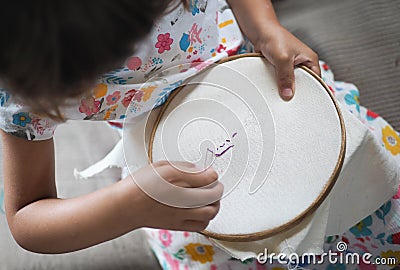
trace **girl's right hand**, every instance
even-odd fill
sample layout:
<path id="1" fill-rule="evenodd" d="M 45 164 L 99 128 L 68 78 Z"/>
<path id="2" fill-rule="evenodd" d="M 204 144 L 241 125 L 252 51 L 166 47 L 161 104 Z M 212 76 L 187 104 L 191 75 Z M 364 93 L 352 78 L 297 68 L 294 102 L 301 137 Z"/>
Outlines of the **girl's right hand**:
<path id="1" fill-rule="evenodd" d="M 140 169 L 121 181 L 127 181 L 131 185 L 138 189 L 134 194 L 140 194 L 139 198 L 135 199 L 136 208 L 139 212 L 136 218 L 140 220 L 141 227 L 161 228 L 165 229 L 197 232 L 205 229 L 213 218 L 217 215 L 220 205 L 219 201 L 223 193 L 223 185 L 218 181 L 218 175 L 214 169 L 210 168 L 203 170 L 191 163 L 185 162 L 176 162 L 160 161 L 147 166 Z M 193 192 L 193 201 L 208 201 L 213 203 L 207 205 L 193 208 L 180 208 L 167 205 L 152 198 L 140 189 L 137 184 L 137 180 L 143 183 L 151 182 L 153 186 L 161 181 L 165 181 L 178 187 L 198 189 Z M 170 196 L 180 196 L 176 194 L 164 194 Z M 206 188 L 199 189 L 199 188 L 206 186 Z M 142 184 L 139 185 L 143 188 Z"/>

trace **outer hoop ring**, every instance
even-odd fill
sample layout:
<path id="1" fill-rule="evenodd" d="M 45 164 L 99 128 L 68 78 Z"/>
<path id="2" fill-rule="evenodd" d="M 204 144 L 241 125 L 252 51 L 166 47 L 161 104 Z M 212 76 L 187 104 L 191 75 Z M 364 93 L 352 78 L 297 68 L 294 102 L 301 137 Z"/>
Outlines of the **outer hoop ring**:
<path id="1" fill-rule="evenodd" d="M 296 67 L 302 69 L 311 75 L 320 83 L 328 94 L 336 110 L 339 119 L 341 130 L 341 143 L 339 155 L 334 169 L 328 181 L 319 195 L 307 209 L 288 222 L 272 229 L 262 231 L 248 234 L 221 234 L 210 232 L 206 230 L 201 231 L 200 233 L 207 237 L 230 242 L 250 242 L 265 239 L 290 229 L 302 222 L 305 218 L 314 213 L 326 198 L 332 189 L 339 175 L 344 162 L 346 145 L 346 134 L 344 120 L 338 104 L 335 98 L 327 86 L 321 78 L 310 69 L 302 65 Z M 167 100 L 163 105 L 157 117 L 151 132 L 148 147 L 148 159 L 151 164 L 153 161 L 153 144 L 156 131 L 161 120 L 168 106 L 174 98 L 186 85 L 183 84 L 171 94 Z M 236 55 L 220 60 L 217 64 L 221 64 L 227 62 L 241 58 L 248 57 L 264 57 L 259 53 L 248 53 L 244 54 Z"/>

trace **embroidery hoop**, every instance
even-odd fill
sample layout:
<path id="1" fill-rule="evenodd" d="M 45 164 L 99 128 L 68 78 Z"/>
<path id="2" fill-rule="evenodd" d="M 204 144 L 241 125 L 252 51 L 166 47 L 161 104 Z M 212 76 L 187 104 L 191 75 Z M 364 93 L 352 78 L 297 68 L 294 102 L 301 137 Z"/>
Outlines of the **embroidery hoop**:
<path id="1" fill-rule="evenodd" d="M 253 233 L 237 234 L 222 234 L 204 230 L 200 233 L 208 237 L 220 240 L 232 242 L 247 242 L 265 239 L 291 229 L 303 221 L 307 217 L 313 214 L 329 194 L 333 187 L 338 177 L 344 161 L 346 145 L 346 136 L 344 120 L 338 104 L 328 87 L 321 78 L 308 68 L 302 65 L 295 67 L 302 69 L 313 77 L 327 93 L 338 117 L 339 121 L 341 138 L 339 154 L 335 163 L 334 169 L 326 183 L 322 191 L 307 208 L 296 216 L 296 217 L 285 223 L 270 229 L 259 231 Z M 164 115 L 166 110 L 174 98 L 186 87 L 185 82 L 183 85 L 174 91 L 162 106 L 160 111 L 151 130 L 148 148 L 148 159 L 151 164 L 153 161 L 153 145 L 156 132 L 161 120 Z M 219 61 L 218 64 L 222 64 L 239 59 L 249 57 L 264 57 L 258 53 L 246 53 L 248 54 L 235 55 Z"/>

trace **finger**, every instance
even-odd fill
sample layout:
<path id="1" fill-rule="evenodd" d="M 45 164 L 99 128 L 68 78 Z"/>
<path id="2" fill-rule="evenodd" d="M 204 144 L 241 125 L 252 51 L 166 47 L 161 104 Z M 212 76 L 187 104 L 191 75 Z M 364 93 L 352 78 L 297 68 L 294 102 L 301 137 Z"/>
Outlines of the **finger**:
<path id="1" fill-rule="evenodd" d="M 197 207 L 209 205 L 218 201 L 222 198 L 224 188 L 222 183 L 218 182 L 216 185 L 210 188 L 198 188 L 186 189 L 186 192 L 188 192 L 188 197 L 190 197 L 190 205 L 193 207 Z"/>
<path id="2" fill-rule="evenodd" d="M 183 229 L 186 231 L 194 232 L 198 232 L 202 231 L 206 229 L 209 223 L 210 222 L 203 222 L 195 220 L 185 220 L 183 224 Z"/>
<path id="3" fill-rule="evenodd" d="M 318 56 L 316 53 L 312 52 L 308 55 L 310 56 L 299 56 L 299 57 L 295 59 L 295 65 L 301 64 L 305 66 L 310 69 L 319 76 L 321 76 L 321 71 L 320 69 Z"/>
<path id="4" fill-rule="evenodd" d="M 294 62 L 292 59 L 288 58 L 281 58 L 275 65 L 275 69 L 279 92 L 280 95 L 283 100 L 288 101 L 293 97 L 294 93 Z"/>
<path id="5" fill-rule="evenodd" d="M 216 171 L 211 167 L 204 169 L 199 170 L 199 167 L 195 166 L 188 166 L 184 163 L 177 162 L 173 162 L 171 167 L 169 169 L 168 167 L 160 168 L 160 174 L 162 169 L 166 176 L 171 183 L 174 183 L 179 185 L 182 184 L 182 187 L 212 187 L 218 179 L 218 175 Z"/>
<path id="6" fill-rule="evenodd" d="M 185 219 L 194 220 L 205 222 L 207 222 L 215 218 L 215 217 L 218 213 L 220 208 L 220 204 L 219 202 L 217 203 L 213 203 L 213 204 L 198 208 L 190 209 L 184 209 L 188 212 L 186 213 L 182 213 L 185 215 Z"/>

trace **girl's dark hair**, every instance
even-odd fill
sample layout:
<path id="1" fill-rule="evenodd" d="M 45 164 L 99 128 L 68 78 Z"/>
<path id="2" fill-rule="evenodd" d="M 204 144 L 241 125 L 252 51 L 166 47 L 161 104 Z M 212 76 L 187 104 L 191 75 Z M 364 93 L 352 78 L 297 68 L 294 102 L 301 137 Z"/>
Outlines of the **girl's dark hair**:
<path id="1" fill-rule="evenodd" d="M 16 97 L 21 99 L 36 112 L 52 115 L 59 118 L 58 107 L 63 104 L 66 98 L 80 95 L 87 91 L 101 74 L 121 65 L 124 59 L 133 53 L 134 45 L 150 31 L 155 20 L 173 4 L 171 0 L 33 0 L 4 1 L 0 10 L 0 71 L 1 85 L 7 87 L 9 92 Z"/>

